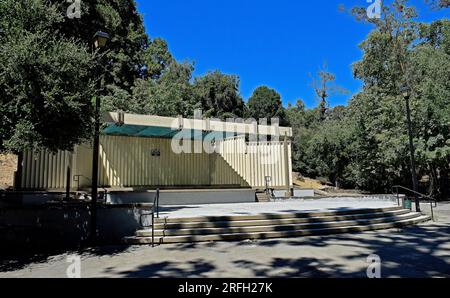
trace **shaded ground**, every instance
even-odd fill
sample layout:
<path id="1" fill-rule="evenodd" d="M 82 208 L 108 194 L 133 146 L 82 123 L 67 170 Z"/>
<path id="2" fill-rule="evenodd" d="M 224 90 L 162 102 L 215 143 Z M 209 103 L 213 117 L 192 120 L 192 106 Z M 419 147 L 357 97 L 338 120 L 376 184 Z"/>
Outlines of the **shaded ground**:
<path id="1" fill-rule="evenodd" d="M 152 248 L 146 246 L 112 247 L 78 252 L 82 258 L 81 269 L 82 277 L 267 277 L 335 277 L 342 278 L 355 277 L 366 278 L 367 262 L 368 255 L 378 254 L 382 261 L 382 277 L 450 277 L 450 204 L 441 204 L 437 212 L 438 222 L 426 224 L 401 230 L 393 230 L 346 235 L 309 237 L 251 242 L 184 244 L 163 246 Z M 64 277 L 68 266 L 67 259 L 68 253 L 39 256 L 28 258 L 5 260 L 0 264 L 0 277 Z"/>

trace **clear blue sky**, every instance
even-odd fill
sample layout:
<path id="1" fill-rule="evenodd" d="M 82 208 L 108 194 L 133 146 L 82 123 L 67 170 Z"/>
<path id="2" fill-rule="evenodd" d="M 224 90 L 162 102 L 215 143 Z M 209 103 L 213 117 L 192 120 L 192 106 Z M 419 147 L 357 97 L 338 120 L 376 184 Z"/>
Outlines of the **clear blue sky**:
<path id="1" fill-rule="evenodd" d="M 285 106 L 289 102 L 294 103 L 299 98 L 303 99 L 309 108 L 318 104 L 310 86 L 311 80 L 308 73 L 315 73 L 326 61 L 329 70 L 337 75 L 337 83 L 354 93 L 361 87 L 361 83 L 352 77 L 351 63 L 360 60 L 361 54 L 358 45 L 371 29 L 371 26 L 356 22 L 351 16 L 339 11 L 339 5 L 343 4 L 348 8 L 355 6 L 368 6 L 366 0 L 176 0 L 137 0 L 139 11 L 143 14 L 147 31 L 151 37 L 162 37 L 168 41 L 170 48 L 177 60 L 190 60 L 195 62 L 195 75 L 201 75 L 210 70 L 220 70 L 226 73 L 239 75 L 241 82 L 241 93 L 246 101 L 255 88 L 261 85 L 266 85 L 276 89 L 282 96 Z M 424 0 L 414 0 L 410 2 L 418 8 L 421 20 L 428 21 L 444 16 L 448 16 L 448 10 L 436 12 L 424 5 Z M 330 100 L 332 105 L 345 104 L 351 95 L 335 96 Z"/>

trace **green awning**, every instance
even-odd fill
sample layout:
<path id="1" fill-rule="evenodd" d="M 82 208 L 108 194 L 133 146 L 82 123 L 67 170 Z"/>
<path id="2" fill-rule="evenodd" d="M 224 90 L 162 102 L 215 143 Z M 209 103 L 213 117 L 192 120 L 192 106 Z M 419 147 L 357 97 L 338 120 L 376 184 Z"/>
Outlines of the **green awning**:
<path id="1" fill-rule="evenodd" d="M 119 136 L 137 137 L 148 138 L 168 138 L 170 139 L 175 138 L 179 139 L 204 140 L 206 139 L 211 141 L 220 140 L 237 136 L 237 133 L 223 132 L 207 132 L 196 130 L 185 129 L 181 130 L 177 130 L 169 128 L 153 126 L 152 127 L 146 126 L 141 126 L 127 125 L 119 126 L 115 124 L 111 124 L 103 130 L 102 135 Z"/>

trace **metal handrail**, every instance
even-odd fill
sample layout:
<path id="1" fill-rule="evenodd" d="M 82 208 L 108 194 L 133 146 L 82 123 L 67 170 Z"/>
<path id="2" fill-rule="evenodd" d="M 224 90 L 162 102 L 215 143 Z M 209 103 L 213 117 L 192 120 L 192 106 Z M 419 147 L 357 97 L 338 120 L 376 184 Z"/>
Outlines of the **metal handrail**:
<path id="1" fill-rule="evenodd" d="M 77 182 L 77 190 L 80 191 L 80 178 L 83 178 L 89 181 L 89 182 L 93 182 L 92 181 L 90 178 L 83 175 L 74 175 L 73 178 L 74 181 Z"/>
<path id="2" fill-rule="evenodd" d="M 154 202 L 156 206 L 157 219 L 158 217 L 159 219 L 159 208 L 160 194 L 160 190 L 159 187 L 156 191 L 155 201 Z"/>
<path id="3" fill-rule="evenodd" d="M 151 215 L 152 221 L 151 219 L 152 237 L 152 247 L 156 246 L 155 245 L 154 237 L 155 231 L 155 208 L 156 210 L 156 218 L 160 218 L 159 213 L 160 189 L 158 188 L 156 191 L 156 193 L 154 201 L 151 209 L 151 213 L 144 213 L 140 215 L 140 222 L 141 226 L 145 228 L 150 226 L 146 226 L 143 222 L 142 217 Z"/>
<path id="4" fill-rule="evenodd" d="M 405 191 L 407 191 L 418 196 L 418 199 L 424 198 L 430 201 L 431 211 L 433 221 L 435 220 L 434 213 L 434 208 L 437 208 L 438 204 L 438 201 L 434 198 L 429 195 L 426 195 L 416 191 L 403 186 L 397 185 L 392 187 L 393 192 L 397 197 L 399 207 L 400 205 L 400 194 L 399 189 L 401 189 Z M 434 202 L 434 207 L 433 205 Z"/>
<path id="5" fill-rule="evenodd" d="M 274 189 L 269 187 L 270 182 L 272 181 L 272 177 L 270 176 L 266 176 L 265 179 L 265 192 L 269 199 L 275 199 Z"/>

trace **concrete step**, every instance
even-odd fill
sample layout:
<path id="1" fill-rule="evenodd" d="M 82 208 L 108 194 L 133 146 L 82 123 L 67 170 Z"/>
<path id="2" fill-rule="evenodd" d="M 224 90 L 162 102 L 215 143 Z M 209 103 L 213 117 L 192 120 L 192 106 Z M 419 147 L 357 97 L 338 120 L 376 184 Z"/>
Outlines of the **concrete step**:
<path id="1" fill-rule="evenodd" d="M 324 222 L 293 224 L 273 224 L 265 226 L 250 226 L 238 227 L 216 228 L 188 229 L 159 230 L 155 230 L 155 236 L 159 236 L 163 237 L 168 236 L 208 235 L 221 234 L 250 233 L 261 233 L 279 231 L 291 231 L 309 229 L 320 229 L 338 227 L 356 226 L 363 225 L 370 225 L 382 223 L 399 221 L 416 218 L 421 215 L 413 213 L 409 213 L 404 215 L 398 216 L 382 217 L 370 219 L 365 219 L 345 221 Z M 151 237 L 151 230 L 149 231 L 140 231 L 136 233 L 136 236 L 141 237 Z"/>
<path id="2" fill-rule="evenodd" d="M 256 193 L 256 202 L 261 203 L 266 203 L 270 202 L 270 200 L 269 196 L 265 193 Z"/>
<path id="3" fill-rule="evenodd" d="M 393 216 L 398 216 L 410 213 L 410 210 L 404 209 L 399 209 L 391 211 L 358 214 L 325 216 L 282 218 L 273 218 L 273 215 L 260 216 L 265 219 L 248 220 L 242 219 L 237 220 L 217 221 L 196 222 L 162 223 L 155 224 L 155 230 L 191 229 L 212 228 L 224 228 L 235 227 L 256 226 L 281 225 L 322 222 L 342 221 L 364 219 Z"/>
<path id="4" fill-rule="evenodd" d="M 259 220 L 271 219 L 310 218 L 332 216 L 379 213 L 403 210 L 401 207 L 386 207 L 388 208 L 365 209 L 352 209 L 336 211 L 323 211 L 311 212 L 289 213 L 260 214 L 250 215 L 215 216 L 208 217 L 208 216 L 177 218 L 155 218 L 155 224 L 166 224 L 173 223 L 177 224 L 182 223 L 190 223 L 219 222 L 236 221 Z"/>
<path id="5" fill-rule="evenodd" d="M 279 231 L 260 233 L 247 233 L 221 234 L 201 236 L 197 235 L 164 237 L 155 237 L 155 244 L 188 243 L 199 242 L 222 241 L 227 241 L 256 240 L 279 238 L 299 237 L 304 236 L 323 235 L 349 233 L 353 233 L 394 228 L 400 228 L 425 222 L 430 220 L 430 216 L 419 216 L 415 218 L 396 222 L 391 222 L 378 224 L 331 228 L 298 230 L 292 231 Z M 151 237 L 130 237 L 123 240 L 126 244 L 140 245 L 151 244 L 152 240 Z"/>
<path id="6" fill-rule="evenodd" d="M 351 233 L 403 227 L 429 221 L 431 217 L 398 208 L 389 208 L 370 212 L 366 210 L 339 212 L 314 213 L 310 218 L 302 216 L 297 219 L 294 214 L 277 214 L 273 220 L 269 215 L 263 215 L 266 219 L 254 219 L 254 216 L 246 216 L 230 217 L 228 221 L 224 221 L 224 217 L 220 217 L 221 221 L 215 221 L 218 217 L 201 218 L 202 220 L 209 219 L 209 221 L 186 222 L 183 218 L 181 222 L 175 222 L 166 224 L 179 228 L 155 230 L 155 243 L 159 244 L 219 241 L 237 241 L 251 239 L 261 239 L 282 238 L 345 233 Z M 124 242 L 128 244 L 152 244 L 151 230 L 138 231 L 135 237 L 124 238 Z M 261 218 L 261 214 L 255 218 Z M 217 223 L 221 226 L 213 226 Z"/>

